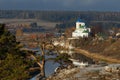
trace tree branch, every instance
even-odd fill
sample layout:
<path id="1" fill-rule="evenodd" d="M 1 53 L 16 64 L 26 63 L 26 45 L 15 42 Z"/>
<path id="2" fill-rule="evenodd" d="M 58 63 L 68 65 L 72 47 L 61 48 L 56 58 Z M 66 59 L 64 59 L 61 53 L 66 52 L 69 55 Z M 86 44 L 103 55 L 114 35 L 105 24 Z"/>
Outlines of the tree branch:
<path id="1" fill-rule="evenodd" d="M 29 68 L 30 71 L 39 70 L 40 70 L 40 67 L 32 67 L 34 68 Z"/>
<path id="2" fill-rule="evenodd" d="M 30 57 L 34 59 L 41 68 L 42 66 L 42 64 L 36 60 L 38 59 L 33 55 L 31 53 Z"/>

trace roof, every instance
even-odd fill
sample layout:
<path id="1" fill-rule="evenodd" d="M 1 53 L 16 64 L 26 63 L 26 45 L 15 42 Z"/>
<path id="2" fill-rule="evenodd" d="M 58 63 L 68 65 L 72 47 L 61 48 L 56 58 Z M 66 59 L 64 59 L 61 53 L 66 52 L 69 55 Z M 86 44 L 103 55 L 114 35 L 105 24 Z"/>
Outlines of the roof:
<path id="1" fill-rule="evenodd" d="M 82 19 L 78 18 L 77 22 L 83 22 Z"/>

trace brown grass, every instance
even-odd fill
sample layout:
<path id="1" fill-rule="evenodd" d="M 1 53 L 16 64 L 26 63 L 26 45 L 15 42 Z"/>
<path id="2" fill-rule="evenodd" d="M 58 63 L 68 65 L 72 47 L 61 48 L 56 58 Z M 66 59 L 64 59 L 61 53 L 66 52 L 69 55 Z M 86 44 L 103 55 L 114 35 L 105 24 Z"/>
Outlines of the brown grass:
<path id="1" fill-rule="evenodd" d="M 87 51 L 82 49 L 76 49 L 78 48 L 74 49 L 75 51 L 84 55 L 91 58 L 96 60 L 105 61 L 109 63 L 120 63 L 120 60 L 116 59 L 111 58 L 113 57 L 108 57 L 101 55 L 98 53 L 91 53 Z"/>

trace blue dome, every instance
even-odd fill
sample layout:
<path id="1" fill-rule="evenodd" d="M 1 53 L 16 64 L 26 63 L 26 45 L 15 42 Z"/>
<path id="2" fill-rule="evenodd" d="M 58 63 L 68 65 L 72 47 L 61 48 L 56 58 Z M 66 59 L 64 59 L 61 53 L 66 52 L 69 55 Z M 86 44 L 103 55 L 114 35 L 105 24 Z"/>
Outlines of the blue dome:
<path id="1" fill-rule="evenodd" d="M 76 21 L 79 22 L 83 22 L 80 18 Z"/>

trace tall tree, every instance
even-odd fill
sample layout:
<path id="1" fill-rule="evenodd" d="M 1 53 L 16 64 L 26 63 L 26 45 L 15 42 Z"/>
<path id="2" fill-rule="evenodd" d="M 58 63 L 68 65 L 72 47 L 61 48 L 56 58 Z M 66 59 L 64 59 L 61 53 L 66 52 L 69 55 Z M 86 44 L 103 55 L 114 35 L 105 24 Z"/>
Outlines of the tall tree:
<path id="1" fill-rule="evenodd" d="M 28 62 L 25 55 L 27 53 L 20 50 L 20 46 L 18 42 L 16 42 L 15 36 L 10 33 L 10 32 L 5 29 L 5 25 L 4 24 L 0 24 L 0 79 L 3 80 L 24 80 L 29 78 L 28 67 L 29 69 L 29 60 Z"/>
<path id="2" fill-rule="evenodd" d="M 20 55 L 22 55 L 17 53 L 20 53 L 20 49 L 19 51 L 20 47 L 19 42 L 16 42 L 16 40 L 15 36 L 10 33 L 10 32 L 5 29 L 5 24 L 0 24 L 0 59 L 5 58 L 7 52 L 14 54 Z"/>
<path id="3" fill-rule="evenodd" d="M 1 61 L 0 64 L 0 79 L 3 80 L 24 80 L 29 78 L 29 76 L 30 78 L 29 73 L 27 69 L 28 65 L 26 64 L 24 58 L 21 57 L 16 55 L 10 54 L 9 53 L 5 56 L 7 57 L 3 60 L 0 60 Z"/>

